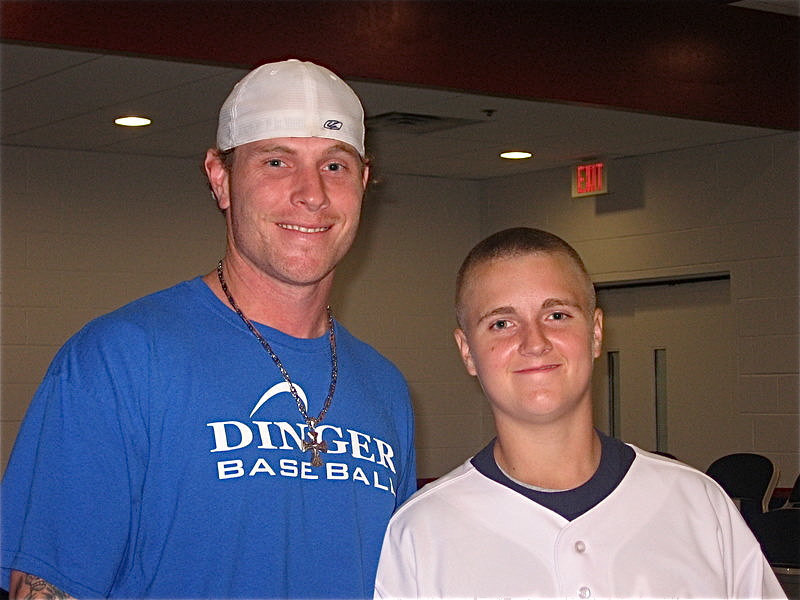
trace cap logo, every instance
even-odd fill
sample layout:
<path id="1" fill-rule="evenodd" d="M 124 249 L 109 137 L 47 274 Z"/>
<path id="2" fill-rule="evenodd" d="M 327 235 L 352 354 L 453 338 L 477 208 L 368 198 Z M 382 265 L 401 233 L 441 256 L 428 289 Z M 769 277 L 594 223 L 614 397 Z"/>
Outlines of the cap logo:
<path id="1" fill-rule="evenodd" d="M 323 126 L 325 129 L 332 130 L 341 130 L 343 126 L 343 122 L 336 120 L 327 120 Z"/>

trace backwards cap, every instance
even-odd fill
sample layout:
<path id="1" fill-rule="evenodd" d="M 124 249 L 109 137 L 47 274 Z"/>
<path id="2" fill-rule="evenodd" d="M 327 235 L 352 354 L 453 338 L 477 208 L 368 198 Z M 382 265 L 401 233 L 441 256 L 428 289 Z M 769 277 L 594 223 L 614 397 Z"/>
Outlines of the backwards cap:
<path id="1" fill-rule="evenodd" d="M 364 154 L 364 110 L 356 94 L 345 82 L 329 70 L 313 63 L 291 59 L 285 61 L 265 64 L 252 71 L 237 83 L 220 110 L 217 134 L 217 146 L 221 152 L 252 141 L 285 137 L 317 137 L 334 139 L 352 145 L 363 158 Z"/>

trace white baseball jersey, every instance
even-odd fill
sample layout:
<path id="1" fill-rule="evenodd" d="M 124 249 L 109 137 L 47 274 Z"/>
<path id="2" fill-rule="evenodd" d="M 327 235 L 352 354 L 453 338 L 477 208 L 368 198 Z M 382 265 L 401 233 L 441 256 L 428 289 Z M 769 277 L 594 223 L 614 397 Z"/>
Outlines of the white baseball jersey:
<path id="1" fill-rule="evenodd" d="M 375 598 L 510 597 L 589 598 L 786 598 L 751 531 L 723 490 L 711 479 L 693 468 L 635 448 L 636 456 L 621 483 L 597 505 L 571 521 L 480 473 L 469 461 L 419 491 L 400 508 L 391 520 L 384 541 L 376 583 Z"/>

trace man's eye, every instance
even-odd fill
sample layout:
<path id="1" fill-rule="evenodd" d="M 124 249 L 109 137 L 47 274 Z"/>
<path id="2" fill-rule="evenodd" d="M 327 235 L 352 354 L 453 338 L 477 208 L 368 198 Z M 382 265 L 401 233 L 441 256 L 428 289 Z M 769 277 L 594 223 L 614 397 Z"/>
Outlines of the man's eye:
<path id="1" fill-rule="evenodd" d="M 555 312 L 551 314 L 551 319 L 558 321 L 559 320 L 564 320 L 568 318 L 570 316 L 566 313 L 562 312 Z"/>
<path id="2" fill-rule="evenodd" d="M 280 167 L 284 164 L 282 160 L 280 159 L 275 158 L 273 159 L 269 159 L 267 162 L 268 165 L 272 167 Z"/>
<path id="3" fill-rule="evenodd" d="M 506 329 L 510 327 L 510 322 L 507 320 L 498 320 L 493 323 L 490 328 L 493 329 L 498 330 L 502 330 Z"/>
<path id="4" fill-rule="evenodd" d="M 336 172 L 344 169 L 344 165 L 340 163 L 331 163 L 327 165 L 327 170 Z"/>

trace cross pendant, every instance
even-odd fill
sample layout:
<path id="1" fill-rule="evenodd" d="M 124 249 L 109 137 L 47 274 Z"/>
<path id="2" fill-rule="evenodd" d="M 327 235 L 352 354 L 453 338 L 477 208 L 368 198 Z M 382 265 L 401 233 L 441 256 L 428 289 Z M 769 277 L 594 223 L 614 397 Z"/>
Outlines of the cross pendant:
<path id="1" fill-rule="evenodd" d="M 311 450 L 312 455 L 311 465 L 315 467 L 323 466 L 323 462 L 320 455 L 321 452 L 327 452 L 328 448 L 326 441 L 317 441 L 317 432 L 313 430 L 309 430 L 309 436 L 308 440 L 303 440 L 302 447 L 303 452 Z"/>

